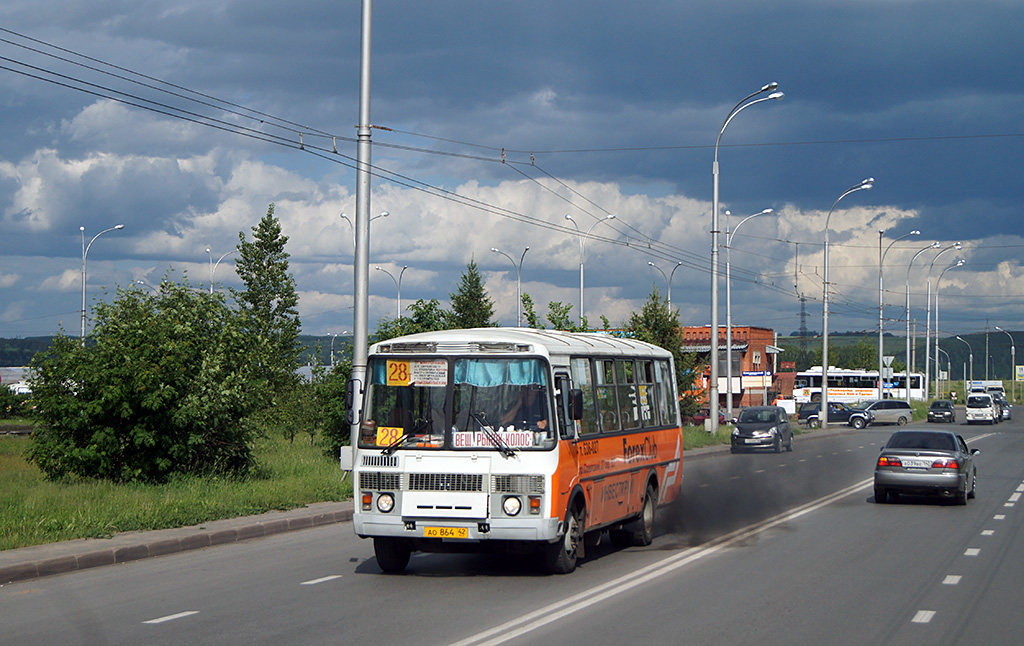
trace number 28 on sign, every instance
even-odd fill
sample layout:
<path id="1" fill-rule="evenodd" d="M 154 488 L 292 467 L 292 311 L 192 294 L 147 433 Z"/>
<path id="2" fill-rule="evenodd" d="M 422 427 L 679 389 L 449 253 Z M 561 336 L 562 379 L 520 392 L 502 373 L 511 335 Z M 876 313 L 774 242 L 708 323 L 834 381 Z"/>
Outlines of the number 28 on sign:
<path id="1" fill-rule="evenodd" d="M 410 361 L 389 360 L 387 363 L 387 386 L 406 386 L 410 385 L 410 379 L 411 375 L 410 368 Z"/>

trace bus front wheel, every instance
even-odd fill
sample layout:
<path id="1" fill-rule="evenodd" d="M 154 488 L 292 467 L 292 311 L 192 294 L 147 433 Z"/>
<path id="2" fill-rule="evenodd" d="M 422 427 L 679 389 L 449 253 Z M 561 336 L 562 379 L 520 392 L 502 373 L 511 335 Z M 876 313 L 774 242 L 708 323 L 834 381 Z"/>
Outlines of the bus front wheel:
<path id="1" fill-rule="evenodd" d="M 375 556 L 379 567 L 386 573 L 395 573 L 404 571 L 408 564 L 411 554 L 411 549 L 404 544 L 400 539 L 389 537 L 377 537 L 373 538 Z"/>
<path id="2" fill-rule="evenodd" d="M 583 540 L 584 510 L 578 506 L 569 511 L 566 516 L 566 526 L 564 536 L 552 543 L 545 545 L 543 549 L 546 567 L 550 572 L 558 574 L 566 574 L 574 571 L 577 563 L 579 548 Z"/>

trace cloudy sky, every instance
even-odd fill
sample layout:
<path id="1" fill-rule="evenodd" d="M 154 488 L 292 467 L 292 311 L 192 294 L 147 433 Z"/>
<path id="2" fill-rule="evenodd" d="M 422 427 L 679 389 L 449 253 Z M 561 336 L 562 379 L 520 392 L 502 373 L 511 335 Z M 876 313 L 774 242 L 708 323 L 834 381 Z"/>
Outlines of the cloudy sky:
<path id="1" fill-rule="evenodd" d="M 478 262 L 502 323 L 515 324 L 516 273 L 495 246 L 518 260 L 527 245 L 521 286 L 544 311 L 549 300 L 578 306 L 580 246 L 574 223 L 591 234 L 585 245 L 586 315 L 620 324 L 672 270 L 672 302 L 688 325 L 710 321 L 711 170 L 716 136 L 732 106 L 770 81 L 777 81 L 786 99 L 754 105 L 731 121 L 720 147 L 722 229 L 768 207 L 775 212 L 744 223 L 731 245 L 733 323 L 768 326 L 786 334 L 800 327 L 800 296 L 806 298 L 807 328 L 821 330 L 824 219 L 836 198 L 866 177 L 875 177 L 875 188 L 844 197 L 830 218 L 831 330 L 877 330 L 879 243 L 885 245 L 885 327 L 902 332 L 908 282 L 912 317 L 923 331 L 929 275 L 939 285 L 942 334 L 977 332 L 993 326 L 1024 331 L 1024 273 L 1021 263 L 1024 192 L 1024 4 L 1016 0 L 744 0 L 639 2 L 526 0 L 516 2 L 380 0 L 374 6 L 372 108 L 374 168 L 372 213 L 390 212 L 372 222 L 371 263 L 402 277 L 403 305 L 420 298 L 447 301 L 468 261 Z M 356 1 L 184 0 L 5 0 L 0 12 L 0 336 L 31 336 L 80 329 L 82 241 L 118 223 L 125 227 L 96 239 L 88 254 L 89 303 L 141 281 L 157 285 L 165 275 L 209 288 L 210 268 L 274 203 L 288 241 L 305 334 L 352 331 L 352 227 L 355 216 L 354 130 L 358 115 L 361 4 Z M 392 278 L 370 268 L 370 323 L 395 314 L 397 290 Z M 214 287 L 239 286 L 229 254 L 216 269 Z"/>

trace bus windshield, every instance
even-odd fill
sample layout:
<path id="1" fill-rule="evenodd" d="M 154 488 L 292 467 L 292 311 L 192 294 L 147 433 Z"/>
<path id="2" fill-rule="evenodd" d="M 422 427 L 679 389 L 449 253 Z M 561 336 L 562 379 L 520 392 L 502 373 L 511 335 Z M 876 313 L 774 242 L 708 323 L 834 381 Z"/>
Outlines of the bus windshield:
<path id="1" fill-rule="evenodd" d="M 554 447 L 557 437 L 553 428 L 551 396 L 546 363 L 538 358 L 443 358 L 434 356 L 428 359 L 371 358 L 366 410 L 360 433 L 360 445 L 367 448 L 378 447 L 389 452 L 406 449 L 471 449 L 475 450 L 546 449 Z"/>

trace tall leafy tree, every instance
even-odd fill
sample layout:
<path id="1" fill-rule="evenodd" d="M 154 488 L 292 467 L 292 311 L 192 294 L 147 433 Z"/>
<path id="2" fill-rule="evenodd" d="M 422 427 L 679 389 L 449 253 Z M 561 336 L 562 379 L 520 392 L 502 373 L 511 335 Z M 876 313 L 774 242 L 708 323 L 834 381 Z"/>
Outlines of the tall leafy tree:
<path id="1" fill-rule="evenodd" d="M 157 296 L 134 290 L 119 290 L 116 301 L 96 305 L 96 325 L 89 344 L 83 347 L 77 339 L 58 335 L 50 349 L 33 359 L 32 388 L 42 426 L 34 435 L 29 457 L 52 480 L 74 475 L 121 481 L 162 481 L 176 473 L 244 473 L 252 465 L 251 432 L 244 420 L 259 406 L 260 379 L 251 335 L 241 326 L 237 313 L 225 305 L 223 294 L 210 294 L 164 281 Z"/>
<path id="2" fill-rule="evenodd" d="M 244 232 L 239 233 L 238 256 L 236 271 L 245 285 L 242 291 L 232 290 L 243 320 L 256 341 L 264 375 L 276 392 L 294 385 L 302 347 L 298 339 L 301 324 L 297 310 L 298 298 L 293 277 L 289 271 L 289 254 L 284 250 L 289 237 L 283 235 L 280 222 L 276 217 L 274 204 L 270 204 L 266 214 L 252 230 L 253 238 L 251 242 L 246 240 Z"/>
<path id="3" fill-rule="evenodd" d="M 467 270 L 462 274 L 456 293 L 449 294 L 451 302 L 452 312 L 451 328 L 459 328 L 495 327 L 496 323 L 492 322 L 493 312 L 493 303 L 484 286 L 484 282 L 474 259 L 467 264 Z"/>

